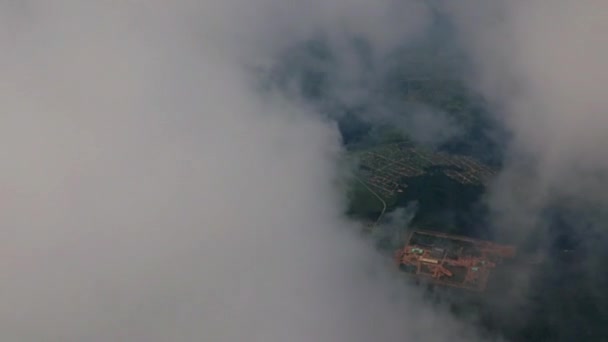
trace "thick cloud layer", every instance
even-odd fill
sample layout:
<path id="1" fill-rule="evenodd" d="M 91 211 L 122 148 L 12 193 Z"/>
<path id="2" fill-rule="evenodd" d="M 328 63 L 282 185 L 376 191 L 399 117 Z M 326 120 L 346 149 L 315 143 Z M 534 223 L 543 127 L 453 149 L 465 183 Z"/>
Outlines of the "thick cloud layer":
<path id="1" fill-rule="evenodd" d="M 339 136 L 334 125 L 292 103 L 258 92 L 243 62 L 263 63 L 268 56 L 259 52 L 274 45 L 268 39 L 251 40 L 268 32 L 258 21 L 284 5 L 261 1 L 227 2 L 59 2 L 2 2 L 0 32 L 2 78 L 0 82 L 0 139 L 2 203 L 1 231 L 0 334 L 7 341 L 378 341 L 405 339 L 432 341 L 472 340 L 470 331 L 441 309 L 424 304 L 413 289 L 408 292 L 390 272 L 340 215 L 344 206 L 338 186 Z M 356 14 L 371 6 L 323 1 L 329 12 L 353 8 L 343 25 L 361 25 Z M 382 30 L 377 32 L 382 44 L 391 44 Z M 253 16 L 254 10 L 264 13 L 261 17 Z"/>

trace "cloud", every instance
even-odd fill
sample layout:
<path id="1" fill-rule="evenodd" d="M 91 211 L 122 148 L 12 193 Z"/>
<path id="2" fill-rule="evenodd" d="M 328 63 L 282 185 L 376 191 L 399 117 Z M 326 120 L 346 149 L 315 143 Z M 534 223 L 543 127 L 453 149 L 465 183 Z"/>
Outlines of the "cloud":
<path id="1" fill-rule="evenodd" d="M 608 22 L 604 19 L 608 9 L 604 1 L 473 1 L 450 5 L 448 10 L 460 31 L 460 39 L 477 68 L 470 82 L 491 102 L 494 113 L 511 134 L 504 166 L 488 196 L 488 201 L 494 214 L 493 223 L 498 235 L 529 245 L 533 240 L 549 258 L 543 267 L 534 269 L 535 279 L 542 284 L 536 286 L 537 293 L 556 295 L 555 288 L 570 294 L 559 300 L 570 305 L 568 311 L 546 306 L 544 312 L 549 312 L 547 328 L 555 340 L 569 340 L 585 329 L 588 339 L 595 339 L 604 334 L 600 321 L 604 314 L 585 311 L 589 301 L 601 308 L 606 301 L 605 295 L 597 289 L 607 282 L 600 264 L 605 263 L 606 209 L 608 198 L 603 190 L 607 187 L 608 159 L 605 147 L 608 143 L 608 100 L 604 94 L 608 75 L 605 63 L 608 57 Z M 561 263 L 554 259 L 564 256 L 551 249 L 571 249 L 577 261 L 574 265 Z"/>
<path id="2" fill-rule="evenodd" d="M 602 147 L 608 139 L 604 133 L 608 127 L 607 102 L 601 87 L 608 79 L 608 74 L 604 65 L 608 52 L 604 33 L 608 28 L 603 16 L 608 8 L 603 2 L 590 0 L 575 3 L 564 1 L 558 1 L 550 4 L 539 1 L 490 2 L 484 5 L 476 1 L 468 1 L 468 7 L 455 6 L 456 20 L 460 20 L 464 41 L 469 47 L 468 51 L 478 64 L 476 85 L 495 105 L 502 121 L 513 134 L 509 162 L 499 183 L 523 183 L 522 192 L 505 191 L 501 193 L 514 195 L 511 205 L 538 209 L 556 197 L 575 197 L 579 199 L 602 200 L 603 195 L 594 190 L 605 182 L 603 175 L 607 170 L 606 157 Z M 525 212 L 516 207 L 511 212 Z M 469 20 L 473 17 L 487 20 Z M 497 189 L 496 196 L 502 197 Z M 505 203 L 497 206 L 505 207 Z"/>
<path id="3" fill-rule="evenodd" d="M 443 143 L 456 136 L 462 133 L 463 128 L 456 120 L 444 112 L 423 107 L 414 109 L 409 115 L 393 118 L 396 126 L 401 128 L 405 132 L 407 132 L 409 137 L 414 141 L 420 144 L 427 145 L 436 145 Z"/>
<path id="4" fill-rule="evenodd" d="M 264 49 L 270 58 L 261 62 L 257 67 L 265 68 L 271 76 L 271 83 L 287 96 L 299 100 L 334 119 L 344 120 L 351 114 L 371 125 L 388 124 L 397 128 L 414 141 L 426 145 L 436 146 L 463 135 L 464 125 L 452 119 L 443 109 L 435 108 L 423 98 L 442 96 L 431 95 L 434 84 L 427 81 L 440 83 L 447 88 L 455 85 L 444 82 L 459 77 L 456 62 L 460 56 L 458 49 L 451 41 L 450 32 L 437 23 L 444 21 L 429 4 L 423 2 L 385 0 L 373 3 L 355 0 L 335 0 L 302 9 L 297 2 L 289 6 L 280 7 L 281 11 L 273 11 L 272 25 L 266 25 L 265 39 L 251 39 Z M 285 19 L 289 17 L 289 25 L 281 26 Z"/>
<path id="5" fill-rule="evenodd" d="M 0 330 L 5 341 L 356 341 L 408 339 L 428 341 L 472 341 L 476 332 L 440 308 L 423 303 L 415 289 L 405 287 L 387 264 L 353 233 L 355 224 L 341 217 L 344 201 L 338 187 L 340 140 L 335 125 L 308 109 L 280 96 L 259 93 L 246 66 L 268 63 L 285 39 L 299 39 L 315 24 L 334 25 L 334 20 L 347 31 L 360 30 L 382 45 L 391 45 L 410 29 L 391 37 L 390 26 L 378 22 L 399 23 L 399 17 L 390 6 L 420 6 L 356 1 L 319 2 L 321 12 L 310 14 L 302 3 L 292 4 L 265 0 L 216 2 L 184 1 L 65 2 L 1 2 L 1 22 L 0 139 L 2 203 L 1 234 Z M 359 21 L 366 10 L 374 10 L 370 20 Z"/>

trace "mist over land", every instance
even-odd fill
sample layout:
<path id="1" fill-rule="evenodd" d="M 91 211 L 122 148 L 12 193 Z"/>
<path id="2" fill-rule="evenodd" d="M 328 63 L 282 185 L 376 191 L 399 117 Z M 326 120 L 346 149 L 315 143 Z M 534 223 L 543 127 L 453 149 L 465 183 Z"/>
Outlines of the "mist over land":
<path id="1" fill-rule="evenodd" d="M 338 0 L 285 2 L 276 0 L 52 2 L 34 1 L 0 1 L 0 69 L 0 156 L 2 280 L 0 284 L 0 338 L 9 341 L 380 341 L 401 339 L 424 341 L 545 340 L 606 340 L 606 214 L 608 103 L 603 86 L 608 83 L 608 6 L 602 1 L 380 1 Z M 438 295 L 409 283 L 378 249 L 375 238 L 360 233 L 364 224 L 346 214 L 349 204 L 347 181 L 354 171 L 345 169 L 344 158 L 354 149 L 382 143 L 391 133 L 427 149 L 472 157 L 497 169 L 494 179 L 471 199 L 475 215 L 461 219 L 477 228 L 467 232 L 516 244 L 524 252 L 545 257 L 545 264 L 527 264 L 506 275 L 513 286 L 499 296 L 468 299 Z M 401 230 L 449 206 L 428 207 L 418 195 L 399 204 L 382 223 L 381 238 L 398 238 Z M 423 193 L 438 183 L 421 178 L 411 187 Z M 457 207 L 444 221 L 461 215 Z"/>

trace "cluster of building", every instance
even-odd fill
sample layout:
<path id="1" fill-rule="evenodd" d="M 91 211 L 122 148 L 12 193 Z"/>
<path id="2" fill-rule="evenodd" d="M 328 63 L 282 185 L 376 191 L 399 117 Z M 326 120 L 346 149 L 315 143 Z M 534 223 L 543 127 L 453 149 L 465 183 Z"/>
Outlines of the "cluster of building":
<path id="1" fill-rule="evenodd" d="M 485 290 L 491 271 L 505 259 L 514 257 L 516 252 L 515 247 L 466 237 L 427 231 L 413 231 L 404 247 L 396 252 L 395 257 L 398 264 L 402 270 L 422 279 L 426 279 L 435 284 L 462 288 L 477 291 Z"/>

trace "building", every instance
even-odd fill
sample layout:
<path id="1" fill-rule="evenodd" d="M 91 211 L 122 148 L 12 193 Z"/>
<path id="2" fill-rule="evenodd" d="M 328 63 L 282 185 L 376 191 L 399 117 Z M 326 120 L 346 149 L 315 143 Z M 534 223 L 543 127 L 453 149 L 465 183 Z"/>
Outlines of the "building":
<path id="1" fill-rule="evenodd" d="M 491 270 L 507 258 L 513 258 L 516 252 L 514 247 L 466 237 L 427 231 L 413 231 L 404 247 L 396 252 L 395 257 L 400 269 L 422 279 L 426 279 L 435 284 L 456 287 L 477 291 L 485 290 Z"/>

